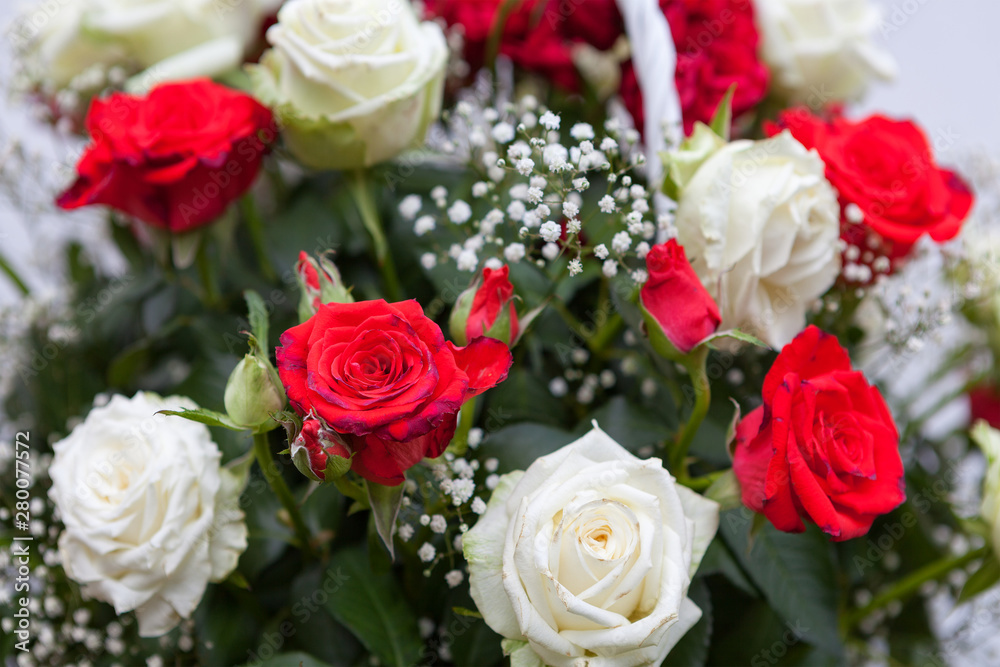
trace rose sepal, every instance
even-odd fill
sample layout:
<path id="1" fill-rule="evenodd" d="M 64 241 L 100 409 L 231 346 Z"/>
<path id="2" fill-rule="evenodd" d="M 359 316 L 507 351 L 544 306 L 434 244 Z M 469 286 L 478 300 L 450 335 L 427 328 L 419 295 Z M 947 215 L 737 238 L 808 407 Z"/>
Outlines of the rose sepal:
<path id="1" fill-rule="evenodd" d="M 664 166 L 665 174 L 662 191 L 674 201 L 678 201 L 684 188 L 705 161 L 729 141 L 732 121 L 732 101 L 735 90 L 735 83 L 729 89 L 721 101 L 709 125 L 697 121 L 690 136 L 686 137 L 676 150 L 663 152 L 660 156 Z"/>

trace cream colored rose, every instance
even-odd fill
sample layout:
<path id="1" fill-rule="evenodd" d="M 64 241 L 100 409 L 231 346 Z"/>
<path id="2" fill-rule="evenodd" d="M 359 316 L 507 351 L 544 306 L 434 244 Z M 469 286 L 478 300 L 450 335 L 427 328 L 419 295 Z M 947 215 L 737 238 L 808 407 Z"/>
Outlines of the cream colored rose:
<path id="1" fill-rule="evenodd" d="M 980 516 L 991 528 L 991 539 L 994 552 L 1000 557 L 1000 431 L 992 427 L 984 420 L 978 420 L 971 431 L 972 438 L 984 452 L 988 464 L 983 483 L 982 500 L 980 508 Z"/>
<path id="2" fill-rule="evenodd" d="M 719 306 L 722 317 L 721 330 L 739 328 L 780 349 L 805 327 L 808 306 L 832 286 L 840 271 L 839 230 L 839 206 L 835 192 L 824 176 L 824 164 L 815 152 L 808 151 L 786 131 L 767 140 L 726 142 L 700 123 L 692 136 L 679 151 L 666 156 L 672 179 L 680 188 L 676 221 L 679 243 L 684 246 L 696 273 Z"/>
<path id="3" fill-rule="evenodd" d="M 563 667 L 607 667 L 657 665 L 702 614 L 687 596 L 688 586 L 718 525 L 718 505 L 675 483 L 659 459 L 639 460 L 595 426 L 585 437 L 547 456 L 541 457 L 525 471 L 506 474 L 494 491 L 486 512 L 462 540 L 469 566 L 471 594 L 488 625 L 505 638 L 505 650 L 512 654 L 512 664 Z"/>
<path id="4" fill-rule="evenodd" d="M 206 426 L 182 418 L 155 414 L 161 410 L 197 407 L 187 398 L 140 393 L 131 399 L 116 394 L 106 406 L 94 408 L 83 422 L 54 447 L 55 455 L 49 472 L 53 483 L 49 493 L 66 527 L 58 542 L 65 573 L 83 586 L 83 595 L 111 603 L 119 615 L 135 609 L 142 637 L 163 635 L 194 612 L 209 581 L 220 582 L 234 569 L 247 544 L 247 529 L 237 502 L 245 480 L 220 466 L 220 453 Z"/>
<path id="5" fill-rule="evenodd" d="M 374 165 L 422 142 L 428 126 L 440 113 L 447 48 L 443 33 L 437 24 L 419 21 L 408 0 L 290 0 L 278 13 L 278 23 L 270 28 L 266 36 L 273 48 L 266 52 L 259 65 L 250 69 L 256 96 L 275 111 L 283 126 L 283 135 L 290 151 L 305 164 L 316 169 L 345 169 Z"/>
<path id="6" fill-rule="evenodd" d="M 52 89 L 64 88 L 88 68 L 96 65 L 106 70 L 117 65 L 131 74 L 144 70 L 129 87 L 136 91 L 161 82 L 203 76 L 215 76 L 237 68 L 242 64 L 245 52 L 258 36 L 263 17 L 271 0 L 52 0 L 29 7 L 15 24 L 12 34 L 30 75 Z M 78 89 L 91 87 L 80 80 L 73 86 Z"/>
<path id="7" fill-rule="evenodd" d="M 836 101 L 851 101 L 860 98 L 872 78 L 891 79 L 895 73 L 895 63 L 891 56 L 876 45 L 871 37 L 881 21 L 879 10 L 868 0 L 754 0 L 755 11 L 762 38 L 761 53 L 773 76 L 773 86 L 793 102 L 806 104 L 818 108 Z"/>

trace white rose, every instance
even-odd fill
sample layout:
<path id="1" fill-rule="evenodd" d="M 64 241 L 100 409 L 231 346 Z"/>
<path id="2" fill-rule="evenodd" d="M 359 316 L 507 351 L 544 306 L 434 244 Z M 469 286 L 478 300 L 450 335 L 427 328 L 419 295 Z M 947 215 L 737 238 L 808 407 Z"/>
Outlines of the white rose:
<path id="1" fill-rule="evenodd" d="M 234 569 L 247 544 L 247 529 L 237 502 L 245 480 L 220 466 L 220 453 L 206 426 L 180 418 L 155 414 L 160 410 L 198 407 L 187 398 L 140 393 L 131 399 L 116 394 L 106 406 L 94 408 L 83 422 L 54 447 L 55 455 L 49 472 L 53 483 L 49 493 L 66 527 L 58 542 L 65 573 L 83 586 L 84 595 L 113 604 L 118 615 L 135 609 L 141 636 L 161 636 L 195 611 L 209 581 L 220 582 Z"/>
<path id="2" fill-rule="evenodd" d="M 991 527 L 991 541 L 994 552 L 1000 557 L 1000 431 L 992 427 L 984 420 L 978 420 L 971 431 L 972 438 L 983 451 L 987 459 L 988 466 L 984 477 L 980 515 L 985 522 Z"/>
<path id="3" fill-rule="evenodd" d="M 767 140 L 726 142 L 699 123 L 693 135 L 678 152 L 667 156 L 673 180 L 680 188 L 676 221 L 678 240 L 685 248 L 696 273 L 719 307 L 722 318 L 720 329 L 743 329 L 778 349 L 792 340 L 805 326 L 808 306 L 832 286 L 840 271 L 840 211 L 836 193 L 824 176 L 824 163 L 814 151 L 808 151 L 786 131 Z"/>
<path id="4" fill-rule="evenodd" d="M 99 65 L 106 69 L 122 65 L 129 73 L 150 70 L 131 81 L 130 90 L 142 90 L 161 82 L 203 76 L 216 76 L 237 68 L 242 64 L 245 51 L 256 40 L 267 5 L 266 0 L 51 0 L 27 9 L 15 26 L 13 35 L 31 76 L 39 78 L 51 88 L 63 88 L 91 66 Z M 91 85 L 78 81 L 77 87 L 90 89 Z M 103 81 L 97 81 L 97 87 L 103 87 Z"/>
<path id="5" fill-rule="evenodd" d="M 260 66 L 251 68 L 255 95 L 275 110 L 284 127 L 283 135 L 291 152 L 305 164 L 318 169 L 344 169 L 368 166 L 390 159 L 402 151 L 423 141 L 428 126 L 440 113 L 447 48 L 443 32 L 436 23 L 420 22 L 408 0 L 291 0 L 278 12 L 278 23 L 269 29 L 266 37 L 273 47 L 262 58 Z"/>
<path id="6" fill-rule="evenodd" d="M 658 459 L 639 460 L 596 427 L 579 440 L 535 461 L 526 471 L 506 474 L 494 491 L 486 512 L 462 540 L 469 566 L 471 593 L 488 626 L 506 638 L 505 650 L 513 653 L 512 664 L 563 667 L 620 667 L 659 664 L 675 644 L 699 619 L 702 611 L 686 596 L 691 579 L 718 527 L 718 505 L 677 484 Z"/>
<path id="7" fill-rule="evenodd" d="M 860 98 L 871 78 L 891 79 L 895 73 L 895 63 L 890 55 L 875 45 L 871 35 L 880 24 L 880 11 L 868 0 L 754 0 L 755 11 L 762 38 L 762 55 L 772 72 L 774 87 L 795 102 L 820 107 L 834 101 L 851 101 Z"/>

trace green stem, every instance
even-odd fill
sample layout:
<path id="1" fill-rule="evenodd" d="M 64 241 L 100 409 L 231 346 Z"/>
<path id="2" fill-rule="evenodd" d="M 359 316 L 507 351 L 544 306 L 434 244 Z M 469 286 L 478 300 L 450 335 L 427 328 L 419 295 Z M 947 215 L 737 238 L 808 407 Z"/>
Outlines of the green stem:
<path id="1" fill-rule="evenodd" d="M 605 349 L 617 336 L 625 327 L 625 322 L 622 316 L 616 312 L 610 316 L 604 324 L 595 333 L 589 342 L 589 346 L 593 354 L 602 355 Z"/>
<path id="2" fill-rule="evenodd" d="M 305 523 L 295 499 L 283 478 L 279 467 L 275 464 L 272 454 L 267 433 L 255 433 L 254 438 L 254 453 L 261 470 L 272 490 L 289 516 L 303 552 L 309 556 L 313 554 L 310 532 Z"/>
<path id="3" fill-rule="evenodd" d="M 201 240 L 196 255 L 196 263 L 199 275 L 204 292 L 204 302 L 207 307 L 214 308 L 218 306 L 221 302 L 221 295 L 215 272 L 207 252 L 208 240 L 206 238 Z"/>
<path id="4" fill-rule="evenodd" d="M 371 506 L 365 489 L 362 486 L 351 480 L 345 475 L 334 480 L 335 486 L 342 495 L 355 501 L 367 508 Z"/>
<path id="5" fill-rule="evenodd" d="M 384 282 L 387 296 L 389 301 L 397 301 L 401 299 L 400 287 L 393 260 L 378 212 L 376 203 L 372 192 L 369 186 L 366 171 L 360 169 L 352 172 L 349 179 L 351 192 L 362 219 L 364 225 L 372 238 L 376 257 Z"/>
<path id="6" fill-rule="evenodd" d="M 686 483 L 689 478 L 687 471 L 687 457 L 688 451 L 700 426 L 707 414 L 711 400 L 710 385 L 706 370 L 706 362 L 708 351 L 706 345 L 695 349 L 684 363 L 689 372 L 695 396 L 695 403 L 691 413 L 683 428 L 678 434 L 669 453 L 670 468 L 681 483 Z"/>
<path id="7" fill-rule="evenodd" d="M 846 615 L 842 623 L 842 630 L 846 633 L 861 621 L 872 613 L 896 600 L 902 600 L 908 597 L 918 590 L 926 582 L 939 580 L 954 570 L 966 566 L 971 562 L 989 555 L 991 547 L 987 545 L 977 549 L 971 550 L 960 556 L 949 556 L 933 562 L 912 573 L 892 586 L 887 590 L 877 596 L 865 606 Z"/>
<path id="8" fill-rule="evenodd" d="M 466 452 L 468 447 L 468 437 L 474 420 L 476 407 L 476 398 L 472 397 L 462 407 L 459 414 L 456 432 L 448 448 L 449 451 L 459 457 L 463 456 Z"/>
<path id="9" fill-rule="evenodd" d="M 273 283 L 278 277 L 267 253 L 267 245 L 264 233 L 263 224 L 256 202 L 251 194 L 247 192 L 240 200 L 239 204 L 250 235 L 260 270 L 266 280 Z"/>
<path id="10" fill-rule="evenodd" d="M 722 470 L 720 471 L 716 471 L 703 476 L 685 479 L 682 483 L 693 490 L 701 492 L 706 490 L 728 471 Z"/>
<path id="11" fill-rule="evenodd" d="M 20 291 L 24 297 L 30 295 L 30 290 L 26 284 L 21 278 L 14 268 L 10 265 L 2 255 L 0 255 L 0 269 L 14 284 Z"/>
<path id="12" fill-rule="evenodd" d="M 484 61 L 486 67 L 492 70 L 494 66 L 499 50 L 502 39 L 504 29 L 510 14 L 520 4 L 522 0 L 504 0 L 495 15 L 495 17 L 490 29 L 484 53 L 485 56 Z"/>

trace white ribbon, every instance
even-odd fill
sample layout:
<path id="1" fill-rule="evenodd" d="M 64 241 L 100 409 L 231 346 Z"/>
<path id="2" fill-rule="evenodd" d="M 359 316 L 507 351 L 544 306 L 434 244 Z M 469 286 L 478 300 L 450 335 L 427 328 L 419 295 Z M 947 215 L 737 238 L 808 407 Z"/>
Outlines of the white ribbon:
<path id="1" fill-rule="evenodd" d="M 683 136 L 682 110 L 675 82 L 677 55 L 669 25 L 656 0 L 616 0 L 624 20 L 626 33 L 629 40 L 635 73 L 642 96 L 644 111 L 644 133 L 647 164 L 647 177 L 650 184 L 656 187 L 660 182 L 663 170 L 659 154 L 669 146 L 677 146 Z"/>

